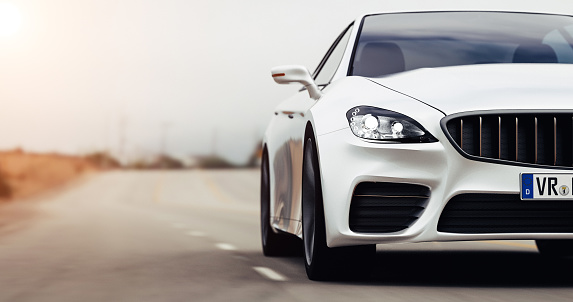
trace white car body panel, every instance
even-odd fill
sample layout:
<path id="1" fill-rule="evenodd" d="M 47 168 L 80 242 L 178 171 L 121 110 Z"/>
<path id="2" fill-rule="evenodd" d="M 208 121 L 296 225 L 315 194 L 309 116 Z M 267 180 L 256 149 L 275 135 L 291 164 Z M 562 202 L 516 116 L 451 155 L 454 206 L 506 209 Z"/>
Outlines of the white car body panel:
<path id="1" fill-rule="evenodd" d="M 447 114 L 470 111 L 483 110 L 518 109 L 573 109 L 573 102 L 564 101 L 570 98 L 572 92 L 571 77 L 573 70 L 573 65 L 569 64 L 484 64 L 474 65 L 419 69 L 372 80 L 378 83 L 401 92 L 436 107 Z"/>
<path id="2" fill-rule="evenodd" d="M 573 66 L 539 66 L 525 73 L 523 66 L 466 66 L 441 68 L 439 77 L 429 70 L 408 72 L 384 78 L 366 80 L 358 77 L 347 77 L 329 88 L 335 91 L 336 98 L 317 103 L 312 109 L 316 127 L 324 195 L 328 243 L 330 247 L 371 243 L 470 240 L 560 238 L 572 238 L 571 234 L 461 234 L 439 233 L 436 228 L 441 213 L 447 201 L 453 196 L 463 193 L 519 193 L 519 173 L 556 173 L 560 170 L 521 167 L 480 162 L 464 158 L 451 144 L 441 129 L 438 121 L 445 116 L 438 109 L 443 109 L 449 113 L 489 109 L 509 109 L 517 107 L 521 109 L 572 109 L 573 85 L 566 86 L 567 80 L 573 77 Z M 406 182 L 430 187 L 432 194 L 429 206 L 414 225 L 401 232 L 381 235 L 353 233 L 348 226 L 348 214 L 354 186 L 362 181 L 395 182 Z M 416 144 L 385 144 L 366 141 L 353 135 L 343 114 L 355 104 L 379 106 L 382 99 L 385 109 L 405 113 L 417 121 L 438 139 L 438 143 Z M 427 105 L 392 90 L 371 85 L 370 80 L 382 83 L 393 89 L 401 83 L 426 83 L 420 86 L 410 85 L 413 94 L 430 95 Z M 474 85 L 455 86 L 459 83 L 464 83 L 459 75 L 459 69 L 472 69 L 468 76 L 483 70 L 484 76 L 480 79 L 473 77 L 470 82 Z M 433 79 L 447 78 L 451 75 L 450 88 L 440 87 Z M 540 87 L 539 78 L 550 78 L 552 84 L 548 88 Z M 464 93 L 457 94 L 451 86 L 461 88 Z M 484 75 L 497 73 L 501 77 L 488 77 Z M 502 94 L 506 83 L 511 89 Z M 464 173 L 464 170 L 477 171 L 471 174 Z M 516 95 L 515 91 L 524 91 L 523 95 Z M 454 110 L 455 106 L 470 110 Z M 507 101 L 510 95 L 516 102 Z M 339 112 L 336 119 L 331 112 Z M 416 79 L 408 78 L 416 73 Z M 464 101 L 458 100 L 464 94 Z M 417 155 L 423 151 L 423 158 Z M 560 72 L 552 74 L 556 68 Z M 429 105 L 439 107 L 434 110 Z M 336 154 L 327 150 L 337 150 Z M 505 82 L 498 84 L 505 77 Z M 538 98 L 543 95 L 543 102 Z"/>
<path id="3" fill-rule="evenodd" d="M 300 92 L 278 105 L 276 109 L 274 118 L 268 127 L 264 137 L 265 144 L 272 155 L 270 168 L 271 196 L 271 224 L 276 228 L 291 233 L 300 233 L 300 220 L 301 212 L 300 203 L 292 202 L 294 200 L 300 200 L 302 155 L 302 137 L 304 133 L 300 134 L 300 129 L 304 129 L 307 120 L 305 116 L 311 106 L 315 105 L 316 101 L 310 98 L 306 92 Z M 278 173 L 279 169 L 283 172 Z"/>
<path id="4" fill-rule="evenodd" d="M 311 99 L 306 91 L 302 91 L 279 105 L 265 134 L 263 143 L 269 153 L 271 192 L 271 224 L 273 228 L 302 237 L 301 222 L 301 193 L 303 146 L 306 125 L 310 125 L 314 131 L 318 154 L 324 201 L 327 246 L 332 247 L 399 242 L 516 239 L 573 239 L 573 233 L 484 233 L 480 234 L 446 233 L 437 231 L 438 220 L 447 202 L 454 196 L 465 193 L 519 194 L 520 190 L 520 173 L 573 173 L 571 169 L 548 167 L 530 167 L 512 164 L 508 165 L 472 160 L 465 157 L 454 147 L 439 124 L 445 116 L 457 113 L 484 110 L 573 110 L 573 64 L 489 64 L 417 69 L 377 78 L 346 76 L 362 17 L 357 19 L 341 62 L 333 77 L 332 83 L 323 90 L 324 95 L 317 101 Z M 356 233 L 349 229 L 349 209 L 355 186 L 361 182 L 383 182 L 417 184 L 430 188 L 431 196 L 427 206 L 419 218 L 409 227 L 399 232 L 387 233 Z M 352 108 L 360 105 L 382 108 L 406 115 L 419 123 L 439 141 L 430 143 L 386 143 L 369 141 L 355 136 L 350 129 L 345 113 Z"/>

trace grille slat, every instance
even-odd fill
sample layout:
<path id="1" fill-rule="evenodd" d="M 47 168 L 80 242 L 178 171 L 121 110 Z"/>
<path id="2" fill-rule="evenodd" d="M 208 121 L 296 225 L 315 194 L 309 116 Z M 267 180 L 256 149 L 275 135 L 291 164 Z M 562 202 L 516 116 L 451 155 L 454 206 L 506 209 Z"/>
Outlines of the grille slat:
<path id="1" fill-rule="evenodd" d="M 350 229 L 355 232 L 368 233 L 384 233 L 401 231 L 409 227 L 420 217 L 428 202 L 430 194 L 429 188 L 420 185 L 396 183 L 387 183 L 363 182 L 356 187 L 351 201 L 349 220 Z"/>
<path id="2" fill-rule="evenodd" d="M 538 127 L 538 121 L 537 117 L 534 117 L 534 163 L 538 164 L 538 142 L 539 138 Z"/>
<path id="3" fill-rule="evenodd" d="M 483 136 L 481 132 L 482 132 L 482 119 L 480 115 L 479 120 L 479 130 L 478 134 L 479 146 L 479 156 L 483 156 L 481 154 L 482 148 L 482 144 L 481 146 Z"/>
<path id="4" fill-rule="evenodd" d="M 556 165 L 557 161 L 556 148 L 557 150 L 557 120 L 554 116 L 553 121 L 553 143 L 554 141 L 553 148 L 553 165 Z"/>
<path id="5" fill-rule="evenodd" d="M 573 152 L 572 148 L 573 134 L 573 117 L 569 119 L 565 118 L 556 119 L 556 144 L 555 148 L 556 158 L 556 166 L 559 162 L 563 166 L 572 166 Z"/>
<path id="6" fill-rule="evenodd" d="M 500 150 L 499 149 L 499 122 L 497 116 L 489 116 L 483 118 L 481 124 L 481 156 L 486 157 L 499 159 Z"/>
<path id="7" fill-rule="evenodd" d="M 573 113 L 516 113 L 500 114 L 489 113 L 487 114 L 465 114 L 460 117 L 451 118 L 447 120 L 445 129 L 451 140 L 467 157 L 499 160 L 536 165 L 560 167 L 573 167 Z"/>
<path id="8" fill-rule="evenodd" d="M 544 233 L 548 232 L 559 233 L 566 233 L 573 232 L 573 202 L 560 200 L 521 201 L 518 194 L 487 194 L 469 193 L 456 196 L 450 200 L 442 212 L 438 225 L 438 231 L 456 233 L 509 233 L 513 232 L 526 233 Z"/>

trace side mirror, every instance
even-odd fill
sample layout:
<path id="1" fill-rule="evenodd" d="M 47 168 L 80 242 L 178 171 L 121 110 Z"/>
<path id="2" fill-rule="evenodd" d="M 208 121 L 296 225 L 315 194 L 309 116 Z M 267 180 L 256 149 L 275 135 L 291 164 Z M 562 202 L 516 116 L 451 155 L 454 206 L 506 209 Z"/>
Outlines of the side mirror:
<path id="1" fill-rule="evenodd" d="M 280 84 L 299 83 L 304 85 L 312 99 L 317 100 L 322 96 L 322 92 L 318 88 L 311 76 L 307 68 L 303 66 L 297 65 L 285 65 L 281 66 L 278 66 L 271 69 L 271 73 L 273 78 L 276 83 Z"/>

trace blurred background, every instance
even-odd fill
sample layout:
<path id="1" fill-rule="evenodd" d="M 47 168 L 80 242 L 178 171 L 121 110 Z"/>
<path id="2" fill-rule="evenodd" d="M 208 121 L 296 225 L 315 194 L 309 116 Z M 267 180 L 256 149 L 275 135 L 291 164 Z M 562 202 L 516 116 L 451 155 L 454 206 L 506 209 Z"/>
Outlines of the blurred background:
<path id="1" fill-rule="evenodd" d="M 361 0 L 350 3 L 344 0 L 286 1 L 247 0 L 243 1 L 223 0 L 201 1 L 175 0 L 164 1 L 146 0 L 0 0 L 0 149 L 33 152 L 53 152 L 75 156 L 104 155 L 112 157 L 124 166 L 143 166 L 161 157 L 168 157 L 191 167 L 204 157 L 214 157 L 236 166 L 250 165 L 275 106 L 282 100 L 297 91 L 298 86 L 278 86 L 271 80 L 269 69 L 276 65 L 301 63 L 313 71 L 330 45 L 341 31 L 360 14 L 379 11 L 455 8 L 463 9 L 479 2 L 482 6 L 497 9 L 532 9 L 565 13 L 573 11 L 571 3 L 564 1 L 486 1 L 400 1 Z"/>
<path id="2" fill-rule="evenodd" d="M 284 98 L 297 91 L 298 87 L 279 87 L 269 77 L 271 67 L 282 64 L 303 64 L 313 70 L 336 36 L 359 14 L 380 8 L 380 1 L 367 1 L 349 8 L 345 1 L 234 1 L 230 0 L 198 1 L 177 0 L 167 1 L 116 0 L 90 1 L 59 0 L 51 1 L 2 1 L 7 15 L 14 19 L 0 39 L 0 136 L 0 149 L 19 149 L 35 152 L 55 152 L 73 155 L 105 153 L 127 166 L 141 165 L 160 156 L 169 156 L 187 165 L 195 164 L 198 157 L 217 156 L 233 165 L 248 165 L 259 144 L 274 107 Z"/>

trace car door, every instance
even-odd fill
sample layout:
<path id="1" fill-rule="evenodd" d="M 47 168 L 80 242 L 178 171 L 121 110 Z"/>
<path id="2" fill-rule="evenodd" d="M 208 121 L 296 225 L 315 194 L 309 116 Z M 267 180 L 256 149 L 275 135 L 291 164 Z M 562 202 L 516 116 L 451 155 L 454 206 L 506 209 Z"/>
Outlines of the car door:
<path id="1" fill-rule="evenodd" d="M 286 100 L 277 107 L 267 135 L 271 170 L 271 200 L 271 222 L 274 228 L 295 234 L 301 235 L 301 196 L 302 174 L 303 138 L 307 120 L 304 115 L 317 102 L 303 89 L 294 96 Z M 313 76 L 317 84 L 321 87 L 327 86 L 335 73 L 342 58 L 352 30 L 352 23 L 337 38 L 317 68 Z"/>

